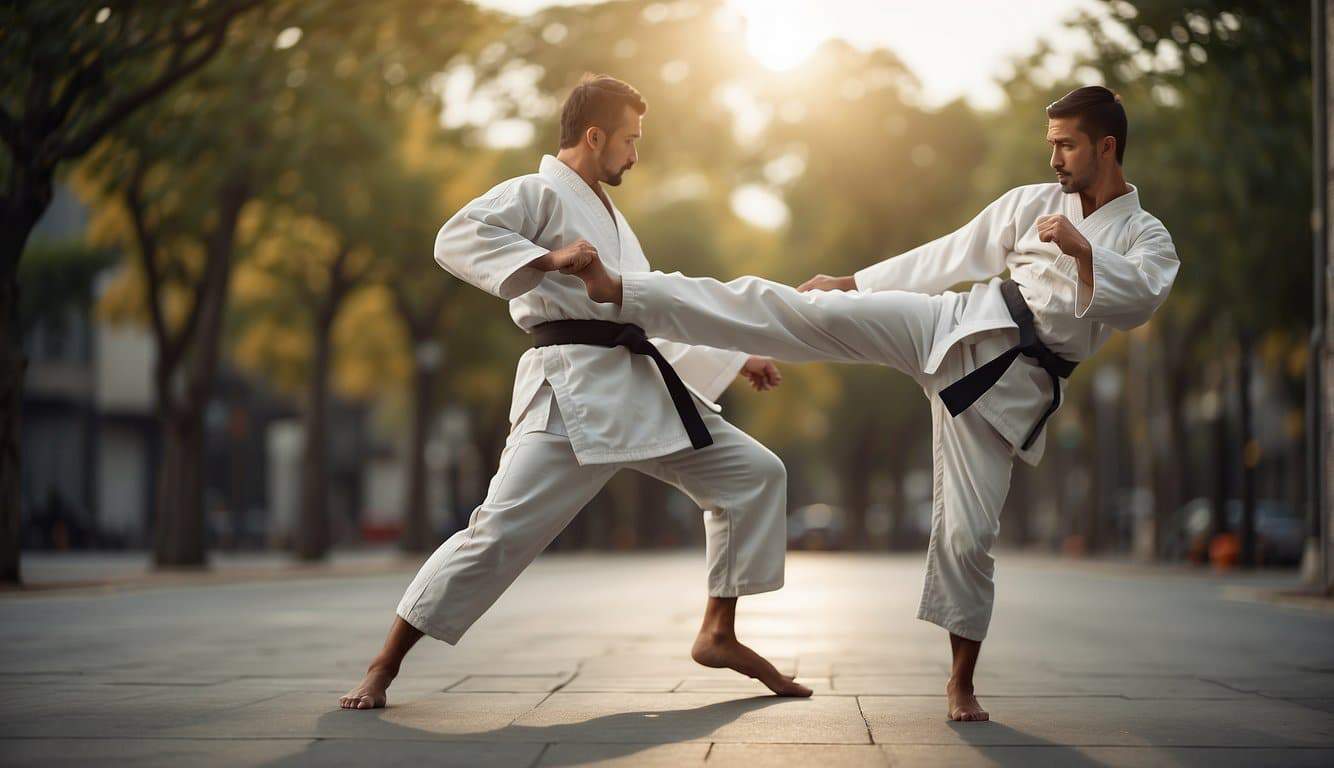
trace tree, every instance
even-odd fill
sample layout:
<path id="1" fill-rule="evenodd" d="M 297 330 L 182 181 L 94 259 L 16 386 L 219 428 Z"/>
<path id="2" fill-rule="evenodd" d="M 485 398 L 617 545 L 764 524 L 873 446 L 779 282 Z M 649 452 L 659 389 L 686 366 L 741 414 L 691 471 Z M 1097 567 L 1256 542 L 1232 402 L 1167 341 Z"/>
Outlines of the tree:
<path id="1" fill-rule="evenodd" d="M 50 203 L 56 174 L 61 165 L 84 155 L 117 126 L 200 69 L 222 50 L 233 22 L 261 8 L 261 0 L 207 0 L 183 5 L 171 4 L 147 8 L 126 2 L 111 2 L 98 9 L 84 2 L 66 1 L 6 4 L 0 14 L 0 66 L 4 74 L 0 100 L 0 137 L 7 151 L 0 163 L 5 178 L 0 203 L 0 511 L 0 581 L 17 582 L 20 578 L 18 549 L 20 460 L 18 453 L 23 379 L 26 363 L 16 322 L 20 296 L 17 269 L 30 233 Z"/>
<path id="2" fill-rule="evenodd" d="M 366 195 L 349 194 L 344 172 L 370 167 L 383 158 L 385 135 L 377 113 L 399 89 L 419 89 L 421 78 L 409 80 L 401 58 L 428 51 L 453 52 L 454 35 L 467 33 L 468 10 L 454 2 L 423 9 L 397 5 L 365 10 L 332 0 L 282 6 L 283 14 L 245 26 L 238 42 L 187 91 L 126 124 L 90 164 L 90 173 L 106 193 L 123 201 L 139 255 L 146 302 L 158 344 L 158 397 L 168 459 L 159 487 L 155 561 L 160 565 L 200 565 L 205 561 L 202 522 L 202 414 L 213 389 L 242 209 L 259 202 L 259 211 L 283 206 L 300 214 L 358 199 L 369 210 Z M 180 317 L 169 317 L 167 295 L 173 280 L 194 297 Z M 331 319 L 346 290 L 345 260 L 334 259 L 334 305 L 320 308 Z M 272 223 L 257 215 L 247 234 L 252 245 Z M 450 34 L 434 36 L 419 26 L 424 21 L 441 24 Z M 309 452 L 316 467 L 322 466 L 321 445 Z M 323 477 L 314 469 L 306 487 L 318 486 Z M 424 67 L 437 58 L 415 57 Z M 385 40 L 402 40 L 401 46 L 387 47 Z"/>

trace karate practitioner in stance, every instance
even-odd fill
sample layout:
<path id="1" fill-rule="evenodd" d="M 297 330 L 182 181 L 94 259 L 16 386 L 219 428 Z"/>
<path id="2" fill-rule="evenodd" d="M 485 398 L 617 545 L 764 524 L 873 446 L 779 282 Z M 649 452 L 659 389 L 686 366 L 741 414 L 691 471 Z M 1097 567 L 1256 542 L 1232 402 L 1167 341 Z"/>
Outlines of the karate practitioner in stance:
<path id="1" fill-rule="evenodd" d="M 946 689 L 951 720 L 988 720 L 974 694 L 973 672 L 993 612 L 993 546 L 999 531 L 998 517 L 1008 490 L 1013 456 L 1035 466 L 1045 449 L 1045 422 L 1060 404 L 1062 382 L 1117 330 L 1128 330 L 1146 322 L 1167 297 L 1180 265 L 1168 230 L 1141 207 L 1137 191 L 1122 174 L 1128 120 L 1117 96 L 1102 86 L 1077 89 L 1048 107 L 1047 139 L 1057 183 L 1023 186 L 1005 193 L 957 231 L 843 278 L 819 275 L 796 289 L 750 276 L 725 283 L 675 274 L 625 272 L 597 261 L 577 273 L 595 300 L 621 305 L 618 321 L 636 324 L 650 334 L 688 343 L 702 343 L 790 360 L 884 364 L 909 374 L 922 386 L 931 404 L 934 482 L 932 524 L 919 617 L 949 631 L 953 669 Z M 960 292 L 947 290 L 960 283 L 974 283 Z"/>
<path id="2" fill-rule="evenodd" d="M 512 427 L 487 495 L 470 520 L 426 561 L 400 601 L 389 635 L 362 682 L 340 699 L 341 708 L 366 709 L 385 706 L 387 689 L 408 650 L 424 633 L 453 645 L 620 468 L 633 469 L 678 487 L 705 510 L 708 599 L 703 624 L 691 650 L 692 659 L 705 666 L 729 668 L 758 679 L 780 696 L 810 696 L 810 692 L 735 638 L 736 597 L 775 590 L 783 585 L 786 538 L 786 471 L 777 456 L 722 418 L 714 401 L 740 372 L 760 391 L 776 386 L 782 378 L 772 361 L 735 352 L 645 338 L 638 330 L 613 322 L 617 310 L 588 300 L 582 282 L 569 274 L 599 258 L 622 274 L 650 269 L 638 240 L 601 185 L 617 186 L 636 161 L 645 103 L 635 89 L 611 77 L 587 78 L 572 91 L 562 109 L 560 153 L 542 158 L 539 171 L 501 183 L 450 218 L 436 235 L 435 260 L 452 274 L 508 302 L 513 322 L 533 336 L 534 345 L 518 362 L 510 418 Z"/>

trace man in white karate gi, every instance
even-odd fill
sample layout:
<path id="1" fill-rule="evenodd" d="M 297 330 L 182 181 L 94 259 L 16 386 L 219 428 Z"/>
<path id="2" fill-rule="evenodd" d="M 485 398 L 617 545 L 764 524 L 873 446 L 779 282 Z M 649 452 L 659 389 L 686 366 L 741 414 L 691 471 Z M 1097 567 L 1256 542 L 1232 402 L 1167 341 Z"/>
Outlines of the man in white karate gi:
<path id="1" fill-rule="evenodd" d="M 992 614 L 994 592 L 992 555 L 1014 455 L 1035 466 L 1046 447 L 1044 424 L 1059 405 L 1063 380 L 1117 330 L 1128 330 L 1146 322 L 1167 297 L 1180 265 L 1169 232 L 1140 206 L 1138 191 L 1126 182 L 1121 167 L 1128 125 L 1120 99 L 1102 86 L 1077 89 L 1048 107 L 1047 139 L 1058 183 L 1021 186 L 1004 194 L 958 231 L 845 277 L 819 275 L 796 289 L 750 276 L 725 283 L 675 274 L 618 272 L 613 265 L 596 262 L 576 274 L 586 281 L 590 297 L 622 306 L 616 320 L 636 324 L 654 336 L 749 351 L 791 361 L 833 361 L 889 365 L 915 378 L 931 401 L 934 475 L 932 527 L 919 617 L 949 631 L 953 664 L 946 690 L 952 720 L 988 720 L 974 694 L 973 672 Z M 958 292 L 947 289 L 962 283 L 973 284 Z"/>
<path id="2" fill-rule="evenodd" d="M 632 230 L 601 186 L 616 186 L 636 162 L 645 104 L 638 92 L 624 82 L 606 76 L 585 78 L 562 108 L 560 152 L 543 158 L 538 172 L 505 181 L 464 207 L 441 227 L 435 243 L 436 262 L 455 276 L 508 301 L 513 322 L 534 336 L 534 346 L 518 362 L 510 418 L 512 427 L 486 498 L 467 523 L 428 559 L 402 597 L 386 642 L 362 681 L 339 700 L 342 708 L 369 709 L 386 705 L 386 692 L 408 650 L 424 633 L 453 645 L 618 470 L 629 467 L 680 488 L 705 510 L 708 599 L 703 624 L 690 652 L 704 666 L 729 668 L 758 679 L 780 696 L 809 696 L 811 692 L 737 640 L 733 627 L 737 596 L 776 590 L 783 585 L 786 538 L 786 471 L 774 454 L 720 416 L 714 400 L 740 372 L 759 391 L 775 387 L 782 378 L 771 360 L 730 351 L 647 338 L 612 321 L 617 310 L 588 300 L 582 282 L 568 274 L 598 257 L 620 273 L 647 271 L 650 267 Z"/>

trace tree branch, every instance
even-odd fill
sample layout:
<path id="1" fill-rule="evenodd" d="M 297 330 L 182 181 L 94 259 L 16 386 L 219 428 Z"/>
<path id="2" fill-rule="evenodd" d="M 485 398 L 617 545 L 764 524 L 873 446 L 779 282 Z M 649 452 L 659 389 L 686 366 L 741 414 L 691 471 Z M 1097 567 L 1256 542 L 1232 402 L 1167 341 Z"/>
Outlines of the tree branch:
<path id="1" fill-rule="evenodd" d="M 124 194 L 126 206 L 130 214 L 139 248 L 140 260 L 146 278 L 147 301 L 150 311 L 152 329 L 159 348 L 163 353 L 158 365 L 169 372 L 176 364 L 167 332 L 161 300 L 163 286 L 158 263 L 158 250 L 156 237 L 147 225 L 142 194 L 143 179 L 147 169 L 147 162 L 140 156 L 137 160 Z"/>
<path id="2" fill-rule="evenodd" d="M 135 111 L 158 97 L 213 58 L 221 48 L 231 23 L 236 17 L 260 5 L 263 0 L 247 0 L 228 9 L 218 20 L 204 49 L 192 58 L 185 58 L 185 50 L 199 38 L 188 36 L 178 38 L 178 45 L 173 48 L 170 62 L 162 74 L 139 90 L 125 95 L 107 107 L 102 116 L 83 131 L 58 145 L 50 157 L 51 162 L 81 156 L 116 125 Z"/>

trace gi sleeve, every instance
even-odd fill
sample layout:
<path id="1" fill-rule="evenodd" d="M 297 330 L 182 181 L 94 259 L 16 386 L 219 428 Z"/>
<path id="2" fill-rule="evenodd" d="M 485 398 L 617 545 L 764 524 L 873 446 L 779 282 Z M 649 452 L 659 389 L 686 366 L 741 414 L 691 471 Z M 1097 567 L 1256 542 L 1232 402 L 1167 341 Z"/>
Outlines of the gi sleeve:
<path id="1" fill-rule="evenodd" d="M 697 345 L 691 345 L 655 338 L 653 342 L 684 382 L 706 399 L 712 401 L 717 400 L 735 378 L 750 355 L 746 353 Z"/>
<path id="2" fill-rule="evenodd" d="M 1146 322 L 1167 297 L 1179 268 L 1179 262 L 1170 234 L 1156 220 L 1137 237 L 1125 253 L 1095 245 L 1092 249 L 1093 283 L 1091 287 L 1077 279 L 1075 318 L 1099 321 L 1119 330 L 1129 330 Z"/>
<path id="3" fill-rule="evenodd" d="M 937 294 L 959 283 L 985 280 L 1000 274 L 1007 268 L 1006 259 L 1017 238 L 1017 213 L 1022 200 L 1022 187 L 1011 190 L 990 204 L 968 223 L 952 233 L 854 273 L 854 281 L 859 291 L 899 290 L 931 294 Z"/>
<path id="4" fill-rule="evenodd" d="M 528 265 L 550 251 L 535 244 L 537 224 L 527 208 L 522 179 L 514 179 L 500 185 L 471 202 L 449 219 L 438 232 L 434 247 L 434 259 L 443 268 L 460 279 L 502 299 L 513 299 L 536 287 L 546 273 Z"/>

